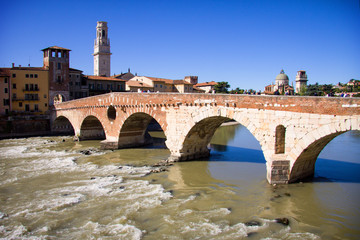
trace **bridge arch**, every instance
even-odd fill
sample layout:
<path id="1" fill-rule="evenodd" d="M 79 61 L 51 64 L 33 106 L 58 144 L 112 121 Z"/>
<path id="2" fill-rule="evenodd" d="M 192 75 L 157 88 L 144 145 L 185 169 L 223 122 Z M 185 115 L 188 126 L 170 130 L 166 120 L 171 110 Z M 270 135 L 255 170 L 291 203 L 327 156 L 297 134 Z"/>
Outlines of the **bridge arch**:
<path id="1" fill-rule="evenodd" d="M 75 131 L 73 125 L 70 120 L 70 119 L 62 115 L 58 116 L 57 116 L 55 120 L 53 122 L 51 127 L 51 131 L 57 134 L 66 134 L 75 135 Z"/>
<path id="2" fill-rule="evenodd" d="M 82 140 L 102 140 L 106 139 L 105 131 L 103 125 L 99 119 L 99 118 L 93 115 L 87 115 L 83 120 L 80 127 L 80 134 L 79 139 Z"/>
<path id="3" fill-rule="evenodd" d="M 308 133 L 303 137 L 299 141 L 296 147 L 291 152 L 288 156 L 299 156 L 294 159 L 290 159 L 290 166 L 289 183 L 296 182 L 314 176 L 315 168 L 315 164 L 317 159 L 319 155 L 326 145 L 336 137 L 346 132 L 353 130 L 360 130 L 359 126 L 352 127 L 352 125 L 345 122 L 339 123 L 333 123 L 325 125 Z"/>
<path id="4" fill-rule="evenodd" d="M 118 148 L 138 147 L 154 143 L 152 138 L 147 131 L 149 126 L 153 128 L 153 130 L 163 130 L 158 120 L 153 116 L 148 113 L 142 112 L 135 112 L 128 116 L 120 128 L 118 144 Z"/>
<path id="5" fill-rule="evenodd" d="M 172 153 L 171 159 L 179 161 L 190 160 L 198 158 L 207 157 L 211 154 L 208 146 L 217 128 L 221 126 L 224 123 L 233 120 L 244 126 L 254 137 L 260 144 L 263 149 L 263 147 L 258 139 L 261 139 L 256 122 L 251 120 L 244 114 L 236 112 L 231 108 L 221 108 L 215 109 L 209 108 L 205 108 L 200 111 L 201 113 L 193 116 L 192 121 L 189 121 L 184 127 L 182 136 L 177 136 L 178 151 L 173 151 L 172 147 L 168 147 Z M 168 141 L 167 146 L 175 143 L 174 139 L 172 142 Z"/>

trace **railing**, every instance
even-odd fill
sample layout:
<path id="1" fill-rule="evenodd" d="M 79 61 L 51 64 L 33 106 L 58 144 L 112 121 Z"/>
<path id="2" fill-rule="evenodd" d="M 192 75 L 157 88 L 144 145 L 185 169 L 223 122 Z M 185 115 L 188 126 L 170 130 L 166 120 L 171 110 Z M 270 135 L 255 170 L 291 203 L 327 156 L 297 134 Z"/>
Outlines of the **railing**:
<path id="1" fill-rule="evenodd" d="M 28 91 L 40 91 L 40 89 L 38 88 L 32 88 L 34 89 L 27 88 L 29 89 L 23 88 L 23 92 Z"/>
<path id="2" fill-rule="evenodd" d="M 12 101 L 39 101 L 39 97 L 29 98 L 21 98 L 21 99 L 16 97 L 12 97 Z"/>

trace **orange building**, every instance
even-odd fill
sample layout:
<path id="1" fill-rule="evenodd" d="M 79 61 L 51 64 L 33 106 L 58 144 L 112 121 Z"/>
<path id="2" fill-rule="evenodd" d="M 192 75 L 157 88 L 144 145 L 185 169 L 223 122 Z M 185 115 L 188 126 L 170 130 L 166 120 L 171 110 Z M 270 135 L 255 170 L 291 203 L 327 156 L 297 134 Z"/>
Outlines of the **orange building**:
<path id="1" fill-rule="evenodd" d="M 0 68 L 0 115 L 5 115 L 9 114 L 11 101 L 10 100 L 10 69 L 8 68 Z"/>

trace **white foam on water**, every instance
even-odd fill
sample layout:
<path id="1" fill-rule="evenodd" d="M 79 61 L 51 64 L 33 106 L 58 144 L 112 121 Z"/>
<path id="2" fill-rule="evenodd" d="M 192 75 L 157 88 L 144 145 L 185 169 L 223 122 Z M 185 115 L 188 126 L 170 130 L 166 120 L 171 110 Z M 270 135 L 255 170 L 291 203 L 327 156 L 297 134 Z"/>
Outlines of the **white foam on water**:
<path id="1" fill-rule="evenodd" d="M 142 235 L 143 234 L 141 230 L 132 225 L 126 224 L 121 224 L 117 223 L 113 224 L 106 224 L 106 225 L 95 222 L 89 221 L 84 226 L 80 227 L 81 231 L 80 233 L 79 233 L 81 238 L 86 239 L 100 239 L 104 238 L 115 239 L 132 239 L 134 240 L 141 239 Z"/>
<path id="2" fill-rule="evenodd" d="M 316 240 L 321 239 L 320 237 L 312 233 L 311 233 L 305 232 L 307 233 L 288 233 L 283 237 L 280 239 L 287 240 Z"/>
<path id="3" fill-rule="evenodd" d="M 185 234 L 191 232 L 196 233 L 196 236 L 204 236 L 202 237 L 208 236 L 212 236 L 220 234 L 222 231 L 221 227 L 214 223 L 212 223 L 205 219 L 205 221 L 197 222 L 191 222 L 186 225 L 182 227 L 182 233 Z"/>

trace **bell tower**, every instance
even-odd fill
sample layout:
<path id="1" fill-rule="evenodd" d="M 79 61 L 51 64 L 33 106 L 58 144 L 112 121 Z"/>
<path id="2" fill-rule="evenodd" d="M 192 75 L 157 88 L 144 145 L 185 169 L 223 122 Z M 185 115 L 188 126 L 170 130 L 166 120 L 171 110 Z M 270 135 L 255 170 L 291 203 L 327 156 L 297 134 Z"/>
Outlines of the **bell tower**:
<path id="1" fill-rule="evenodd" d="M 296 91 L 294 92 L 299 93 L 300 93 L 302 89 L 303 88 L 307 86 L 307 80 L 308 82 L 306 71 L 302 70 L 301 70 L 297 72 L 296 79 L 295 78 L 296 84 Z"/>
<path id="2" fill-rule="evenodd" d="M 97 76 L 104 76 L 109 77 L 110 75 L 110 55 L 111 57 L 110 48 L 110 40 L 108 37 L 108 31 L 107 22 L 102 21 L 98 21 L 100 22 L 97 22 L 96 33 L 96 37 L 94 45 L 94 75 Z"/>

